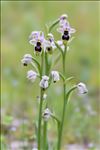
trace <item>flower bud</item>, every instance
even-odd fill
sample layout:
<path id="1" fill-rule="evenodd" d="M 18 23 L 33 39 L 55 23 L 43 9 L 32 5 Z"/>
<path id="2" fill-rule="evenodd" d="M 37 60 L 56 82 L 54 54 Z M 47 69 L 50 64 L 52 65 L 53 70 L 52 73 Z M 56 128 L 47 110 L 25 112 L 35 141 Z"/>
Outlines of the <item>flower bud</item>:
<path id="1" fill-rule="evenodd" d="M 63 20 L 68 18 L 67 14 L 64 14 L 60 16 L 60 20 Z"/>
<path id="2" fill-rule="evenodd" d="M 88 92 L 86 85 L 84 83 L 80 82 L 77 86 L 79 93 L 80 94 L 84 94 Z"/>
<path id="3" fill-rule="evenodd" d="M 29 54 L 25 54 L 23 57 L 23 59 L 21 61 L 24 66 L 26 66 L 30 63 L 32 62 L 32 56 Z"/>
<path id="4" fill-rule="evenodd" d="M 54 82 L 61 80 L 60 79 L 60 77 L 58 71 L 52 71 L 51 74 L 53 81 Z"/>
<path id="5" fill-rule="evenodd" d="M 40 84 L 40 88 L 41 86 L 44 90 L 48 87 L 48 83 L 49 77 L 45 75 L 46 76 L 42 76 L 42 81 L 41 79 L 39 86 Z"/>
<path id="6" fill-rule="evenodd" d="M 43 117 L 45 121 L 49 121 L 47 120 L 49 119 L 51 115 L 51 111 L 47 108 L 46 108 L 43 113 Z"/>
<path id="7" fill-rule="evenodd" d="M 37 77 L 37 73 L 32 70 L 29 70 L 27 73 L 27 78 L 33 82 L 35 81 Z"/>

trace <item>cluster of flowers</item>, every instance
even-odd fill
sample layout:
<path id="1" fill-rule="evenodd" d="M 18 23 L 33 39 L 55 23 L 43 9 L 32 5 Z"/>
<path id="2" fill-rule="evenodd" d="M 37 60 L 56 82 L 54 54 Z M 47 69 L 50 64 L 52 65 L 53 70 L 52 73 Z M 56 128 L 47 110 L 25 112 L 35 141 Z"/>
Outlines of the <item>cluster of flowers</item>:
<path id="1" fill-rule="evenodd" d="M 46 39 L 43 32 L 41 31 L 34 31 L 30 34 L 29 39 L 29 43 L 34 46 L 34 53 L 35 55 L 40 54 L 41 56 L 42 52 L 52 54 L 53 52 L 57 47 L 56 48 L 56 43 L 60 46 L 64 53 L 66 43 L 69 43 L 71 40 L 72 42 L 72 34 L 75 33 L 75 29 L 71 27 L 67 19 L 69 17 L 65 14 L 64 14 L 58 18 L 59 24 L 59 28 L 58 26 L 57 31 L 61 33 L 61 40 L 60 40 L 55 43 L 54 37 L 52 33 L 48 33 L 46 37 Z M 52 72 L 48 75 L 50 76 L 44 75 L 41 78 L 39 73 L 32 70 L 29 70 L 27 73 L 27 78 L 32 82 L 34 82 L 38 76 L 41 79 L 39 85 L 43 90 L 46 90 L 49 86 L 52 80 L 54 83 L 60 80 L 60 73 L 57 71 L 50 71 Z M 25 54 L 22 59 L 21 61 L 24 66 L 26 66 L 34 61 L 32 55 L 28 54 Z M 76 86 L 80 94 L 84 94 L 88 92 L 88 91 L 85 84 L 81 82 L 76 85 Z M 46 122 L 52 115 L 52 112 L 48 109 L 50 108 L 46 108 L 43 113 L 43 117 Z M 47 96 L 45 93 L 43 97 L 45 99 Z M 68 50 L 68 44 L 67 45 L 67 52 Z"/>

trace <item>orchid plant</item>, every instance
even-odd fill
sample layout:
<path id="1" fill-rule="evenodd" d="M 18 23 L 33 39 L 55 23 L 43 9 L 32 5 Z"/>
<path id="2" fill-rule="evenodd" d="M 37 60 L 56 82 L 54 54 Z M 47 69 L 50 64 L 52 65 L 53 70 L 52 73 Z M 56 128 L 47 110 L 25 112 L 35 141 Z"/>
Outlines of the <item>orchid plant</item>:
<path id="1" fill-rule="evenodd" d="M 73 79 L 73 77 L 66 78 L 65 67 L 66 69 L 65 59 L 66 61 L 66 55 L 69 49 L 69 44 L 72 40 L 73 39 L 72 34 L 75 33 L 75 29 L 71 27 L 68 21 L 68 16 L 65 14 L 63 14 L 49 26 L 46 25 L 47 32 L 46 36 L 42 31 L 34 31 L 30 34 L 29 39 L 29 43 L 34 46 L 34 51 L 33 56 L 29 54 L 25 54 L 22 60 L 21 61 L 24 66 L 26 66 L 30 64 L 33 66 L 33 70 L 29 70 L 27 73 L 27 79 L 31 81 L 32 83 L 35 82 L 36 78 L 39 78 L 40 80 L 39 86 L 40 90 L 39 103 L 39 107 L 38 126 L 37 145 L 37 147 L 34 147 L 33 150 L 51 150 L 48 140 L 47 135 L 48 137 L 47 130 L 47 125 L 50 117 L 51 117 L 56 120 L 57 124 L 58 132 L 58 139 L 57 143 L 56 150 L 61 150 L 61 146 L 63 129 L 65 116 L 66 109 L 66 105 L 68 105 L 69 97 L 72 92 L 77 89 L 80 94 L 84 94 L 88 92 L 88 91 L 85 84 L 81 82 L 72 86 L 69 90 L 69 91 L 66 92 L 66 85 L 67 81 L 69 81 Z M 58 118 L 49 108 L 46 101 L 45 102 L 45 109 L 43 104 L 45 99 L 47 98 L 47 94 L 46 93 L 52 83 L 58 84 L 56 83 L 61 79 L 63 83 L 63 100 L 62 117 Z M 56 70 L 51 70 L 52 66 L 52 61 L 49 61 L 49 56 L 51 57 L 54 53 L 54 51 L 58 51 L 59 54 L 55 60 L 55 63 L 59 57 L 59 56 L 62 57 L 62 70 L 61 72 Z M 61 35 L 61 39 L 58 41 L 55 40 L 53 34 L 52 35 L 52 30 L 56 25 L 57 27 L 58 25 L 57 30 Z M 39 56 L 41 60 L 41 62 L 37 61 L 36 57 L 38 57 Z"/>

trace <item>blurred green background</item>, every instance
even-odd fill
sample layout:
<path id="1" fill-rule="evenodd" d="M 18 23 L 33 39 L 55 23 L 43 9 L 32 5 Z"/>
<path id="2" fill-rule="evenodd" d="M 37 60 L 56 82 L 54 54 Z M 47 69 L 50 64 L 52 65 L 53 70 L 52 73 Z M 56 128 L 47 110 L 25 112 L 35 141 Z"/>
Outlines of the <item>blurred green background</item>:
<path id="1" fill-rule="evenodd" d="M 36 98 L 39 93 L 39 89 L 38 87 L 39 81 L 37 81 L 33 84 L 29 83 L 26 78 L 26 74 L 28 70 L 33 68 L 29 66 L 25 69 L 21 64 L 21 60 L 24 54 L 29 53 L 33 55 L 33 46 L 29 44 L 28 39 L 31 31 L 37 30 L 41 30 L 45 32 L 45 24 L 49 24 L 57 18 L 64 13 L 68 13 L 68 19 L 72 27 L 73 27 L 78 31 L 74 34 L 75 38 L 70 45 L 70 50 L 67 55 L 66 64 L 66 77 L 75 76 L 77 82 L 83 81 L 82 82 L 86 83 L 89 91 L 88 95 L 81 97 L 77 95 L 76 91 L 71 98 L 71 99 L 67 108 L 67 114 L 65 119 L 63 139 L 63 148 L 66 144 L 77 143 L 87 145 L 88 143 L 92 144 L 92 148 L 97 146 L 99 141 L 99 137 L 98 139 L 100 129 L 99 120 L 99 88 L 99 49 L 99 39 L 98 35 L 99 31 L 99 2 L 73 1 L 54 1 L 50 1 L 24 2 L 26 1 L 14 2 L 7 1 L 2 3 L 1 10 L 2 15 L 1 22 L 1 36 L 2 34 L 1 42 L 2 46 L 1 47 L 2 65 L 1 72 L 2 94 L 1 98 L 2 110 L 2 122 L 4 130 L 2 133 L 2 139 L 3 143 L 7 145 L 12 144 L 13 141 L 20 141 L 24 140 L 29 142 L 34 132 L 33 120 L 35 121 L 37 120 L 38 104 Z M 49 107 L 59 116 L 61 116 L 62 96 L 62 82 L 52 85 L 48 92 L 48 99 Z M 56 124 L 50 119 L 49 131 L 49 135 L 51 143 L 56 140 Z M 54 28 L 53 32 L 55 36 L 55 39 L 60 40 L 60 35 Z M 61 61 L 57 64 L 54 69 L 61 71 L 62 69 L 61 65 Z M 15 130 L 10 127 L 14 125 L 19 124 Z M 70 86 L 75 82 L 68 84 L 68 88 Z M 20 123 L 22 119 L 23 123 Z"/>

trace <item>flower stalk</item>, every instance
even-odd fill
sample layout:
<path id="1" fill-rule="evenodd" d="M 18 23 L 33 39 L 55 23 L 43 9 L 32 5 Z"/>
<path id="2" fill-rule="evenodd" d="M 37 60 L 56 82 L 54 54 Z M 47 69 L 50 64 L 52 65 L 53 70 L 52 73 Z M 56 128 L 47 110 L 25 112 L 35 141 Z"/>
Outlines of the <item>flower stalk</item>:
<path id="1" fill-rule="evenodd" d="M 40 101 L 39 110 L 39 114 L 38 127 L 38 150 L 41 150 L 41 130 L 42 126 L 41 128 L 42 116 L 42 110 L 43 100 L 43 96 L 44 92 L 42 88 L 40 90 Z M 41 61 L 41 73 L 40 71 L 41 75 L 40 73 L 40 78 L 42 78 L 43 70 L 43 65 L 44 59 L 43 61 L 44 57 L 44 55 L 42 52 Z"/>
<path id="2" fill-rule="evenodd" d="M 57 150 L 60 150 L 61 146 L 62 138 L 63 127 L 65 115 L 66 107 L 66 86 L 64 80 L 63 83 L 63 109 L 61 122 L 60 129 L 59 128 L 58 142 Z M 65 66 L 66 68 L 65 64 L 66 58 L 66 53 L 67 45 L 65 45 L 65 50 L 62 56 L 64 56 L 62 58 L 63 70 L 63 74 L 65 77 Z"/>
<path id="3" fill-rule="evenodd" d="M 57 19 L 57 20 L 53 22 L 53 23 L 49 28 L 49 34 L 53 28 L 59 23 L 59 19 Z"/>
<path id="4" fill-rule="evenodd" d="M 47 135 L 47 126 L 48 122 L 44 121 L 43 130 L 43 150 L 46 150 L 48 146 Z M 45 57 L 44 55 L 45 61 L 45 74 L 48 75 L 49 74 L 48 61 L 48 55 L 45 51 L 45 55 L 44 53 Z M 47 103 L 46 106 L 47 108 Z M 45 107 L 45 109 L 46 109 L 46 108 Z"/>

